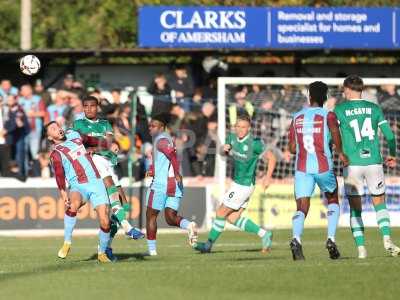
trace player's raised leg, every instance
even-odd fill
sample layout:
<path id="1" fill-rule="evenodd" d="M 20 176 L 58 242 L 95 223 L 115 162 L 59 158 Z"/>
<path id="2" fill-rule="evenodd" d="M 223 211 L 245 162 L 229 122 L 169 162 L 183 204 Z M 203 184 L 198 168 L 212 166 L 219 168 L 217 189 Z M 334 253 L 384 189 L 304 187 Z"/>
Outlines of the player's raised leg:
<path id="1" fill-rule="evenodd" d="M 393 242 L 391 238 L 390 217 L 389 213 L 386 206 L 385 199 L 385 191 L 386 189 L 383 168 L 382 164 L 376 164 L 363 167 L 365 168 L 364 174 L 367 185 L 372 197 L 372 201 L 376 213 L 376 217 L 377 223 L 383 239 L 383 243 L 384 247 L 389 254 L 393 256 L 397 256 L 400 255 L 400 248 L 396 246 Z"/>
<path id="2" fill-rule="evenodd" d="M 178 215 L 179 204 L 181 199 L 177 197 L 168 197 L 166 204 L 165 212 L 165 219 L 168 225 L 178 227 L 182 229 L 187 230 L 188 234 L 188 241 L 190 246 L 194 246 L 197 242 L 198 236 L 198 229 L 196 223 L 190 221 L 183 217 Z"/>
<path id="3" fill-rule="evenodd" d="M 81 194 L 77 191 L 71 191 L 69 194 L 69 203 L 65 203 L 68 207 L 65 212 L 64 219 L 64 241 L 63 245 L 58 252 L 58 257 L 63 259 L 67 257 L 68 253 L 70 252 L 72 241 L 72 235 L 74 228 L 76 224 L 76 217 L 78 210 L 82 204 Z"/>
<path id="4" fill-rule="evenodd" d="M 115 185 L 113 180 L 111 176 L 108 176 L 102 179 L 106 187 L 108 196 L 110 201 L 111 209 L 113 214 L 125 232 L 127 236 L 133 239 L 140 239 L 144 237 L 143 233 L 133 227 L 126 219 L 126 210 L 122 206 L 120 200 L 120 192 Z"/>
<path id="5" fill-rule="evenodd" d="M 386 207 L 385 198 L 385 194 L 377 196 L 372 196 L 372 200 L 376 213 L 376 217 L 379 228 L 383 239 L 383 243 L 384 247 L 389 254 L 393 256 L 400 256 L 400 248 L 394 244 L 391 238 L 390 217 L 388 211 Z"/>
<path id="6" fill-rule="evenodd" d="M 262 244 L 262 252 L 267 253 L 271 251 L 272 245 L 272 231 L 268 231 L 263 228 L 247 217 L 243 217 L 241 216 L 245 209 L 244 206 L 237 211 L 231 213 L 227 218 L 229 222 L 237 227 L 243 231 L 253 234 L 255 234 L 259 236 L 261 240 Z"/>
<path id="7" fill-rule="evenodd" d="M 223 231 L 225 227 L 226 219 L 234 210 L 233 209 L 228 207 L 223 204 L 221 204 L 221 206 L 217 209 L 216 216 L 214 220 L 206 242 L 197 242 L 194 246 L 193 248 L 201 253 L 210 253 L 213 246 L 215 242 L 216 242 Z"/>
<path id="8" fill-rule="evenodd" d="M 131 210 L 131 205 L 126 197 L 124 190 L 121 185 L 116 184 L 119 194 L 119 196 L 120 202 L 122 206 L 125 211 L 127 216 L 128 216 Z"/>

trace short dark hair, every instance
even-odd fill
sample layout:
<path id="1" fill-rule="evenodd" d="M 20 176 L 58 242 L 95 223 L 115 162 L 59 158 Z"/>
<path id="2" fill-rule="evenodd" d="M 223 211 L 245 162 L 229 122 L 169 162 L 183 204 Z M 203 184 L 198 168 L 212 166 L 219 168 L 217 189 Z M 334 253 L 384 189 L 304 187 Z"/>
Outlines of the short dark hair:
<path id="1" fill-rule="evenodd" d="M 165 74 L 160 72 L 161 73 L 156 73 L 154 78 L 166 78 Z"/>
<path id="2" fill-rule="evenodd" d="M 357 75 L 348 75 L 350 76 L 346 77 L 343 83 L 343 86 L 350 89 L 351 90 L 359 92 L 362 92 L 364 85 L 363 80 Z"/>
<path id="3" fill-rule="evenodd" d="M 49 127 L 53 124 L 59 124 L 55 121 L 51 121 L 45 125 L 43 129 L 46 136 L 47 136 L 47 132 Z"/>
<path id="4" fill-rule="evenodd" d="M 251 123 L 251 119 L 249 115 L 250 114 L 244 113 L 240 113 L 239 115 L 238 113 L 237 120 L 238 121 L 247 121 L 250 125 Z"/>
<path id="5" fill-rule="evenodd" d="M 323 82 L 321 81 L 316 81 L 309 84 L 308 88 L 309 92 L 310 102 L 316 103 L 320 106 L 322 107 L 324 103 L 327 99 L 328 86 Z"/>
<path id="6" fill-rule="evenodd" d="M 158 114 L 153 116 L 152 119 L 153 120 L 157 121 L 163 124 L 165 128 L 169 123 L 171 118 L 171 117 L 169 113 L 160 113 Z"/>
<path id="7" fill-rule="evenodd" d="M 92 96 L 88 96 L 86 97 L 82 100 L 82 104 L 86 103 L 84 102 L 95 101 L 97 105 L 99 105 L 99 101 L 96 97 Z"/>
<path id="8" fill-rule="evenodd" d="M 184 64 L 177 64 L 174 66 L 174 70 L 186 70 L 186 68 Z"/>
<path id="9" fill-rule="evenodd" d="M 121 89 L 119 88 L 114 88 L 110 91 L 113 92 L 115 92 L 119 94 L 121 93 Z"/>

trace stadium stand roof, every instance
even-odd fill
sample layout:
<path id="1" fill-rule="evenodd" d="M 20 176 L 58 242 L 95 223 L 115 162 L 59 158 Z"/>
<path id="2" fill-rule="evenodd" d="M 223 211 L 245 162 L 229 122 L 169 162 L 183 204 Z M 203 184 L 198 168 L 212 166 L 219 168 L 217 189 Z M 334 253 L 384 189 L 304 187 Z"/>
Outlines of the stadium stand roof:
<path id="1" fill-rule="evenodd" d="M 26 51 L 17 49 L 11 50 L 0 50 L 0 58 L 12 58 L 21 56 L 27 54 L 34 54 L 46 58 L 74 57 L 78 58 L 93 57 L 129 57 L 152 56 L 157 56 L 161 54 L 170 55 L 210 55 L 214 54 L 225 55 L 241 55 L 239 54 L 247 55 L 250 53 L 264 55 L 269 53 L 275 55 L 285 55 L 292 54 L 298 56 L 306 57 L 318 55 L 341 55 L 346 56 L 350 55 L 354 56 L 361 55 L 380 55 L 384 54 L 398 56 L 400 55 L 399 50 L 386 50 L 378 49 L 374 50 L 368 49 L 348 49 L 344 50 L 316 49 L 305 49 L 301 50 L 285 49 L 278 50 L 260 49 L 211 49 L 179 48 L 126 48 L 124 49 L 34 49 Z"/>

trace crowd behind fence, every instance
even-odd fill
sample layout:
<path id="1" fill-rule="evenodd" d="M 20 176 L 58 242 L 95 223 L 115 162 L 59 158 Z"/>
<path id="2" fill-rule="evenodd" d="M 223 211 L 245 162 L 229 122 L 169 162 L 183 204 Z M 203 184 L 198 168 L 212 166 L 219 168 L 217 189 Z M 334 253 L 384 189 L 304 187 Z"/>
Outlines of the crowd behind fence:
<path id="1" fill-rule="evenodd" d="M 148 131 L 148 123 L 152 115 L 164 112 L 170 113 L 171 117 L 169 128 L 175 139 L 183 175 L 193 177 L 214 177 L 216 148 L 218 144 L 217 129 L 217 92 L 215 79 L 208 80 L 206 85 L 195 87 L 185 67 L 180 65 L 170 74 L 156 74 L 147 87 L 138 87 L 135 94 L 138 96 L 135 133 L 132 132 L 132 88 L 104 90 L 96 88 L 86 87 L 70 74 L 66 75 L 61 86 L 46 89 L 41 81 L 37 80 L 34 86 L 26 84 L 16 88 L 7 78 L 0 81 L 0 177 L 15 177 L 21 180 L 31 177 L 49 178 L 53 175 L 49 162 L 49 151 L 50 147 L 43 134 L 43 124 L 55 120 L 66 128 L 70 127 L 74 120 L 84 117 L 82 99 L 88 95 L 98 97 L 100 105 L 99 117 L 108 119 L 113 127 L 116 139 L 120 146 L 120 163 L 117 171 L 122 178 L 128 175 L 128 156 L 131 148 L 135 149 L 136 157 L 133 172 L 136 180 L 142 179 L 151 162 L 152 141 Z M 273 178 L 279 179 L 292 177 L 294 170 L 294 158 L 287 150 L 287 134 L 292 114 L 307 105 L 307 91 L 305 86 L 289 85 L 255 85 L 227 85 L 226 116 L 227 132 L 232 130 L 238 114 L 245 113 L 251 115 L 253 135 L 262 139 L 269 154 L 267 161 L 260 160 L 258 167 L 259 177 L 269 167 L 274 167 Z M 396 136 L 397 148 L 400 148 L 399 138 L 400 122 L 400 93 L 395 85 L 385 85 L 378 87 L 367 87 L 364 93 L 365 98 L 380 104 Z M 332 110 L 336 104 L 344 101 L 341 88 L 337 86 L 330 86 L 326 108 Z M 385 170 L 389 175 L 398 176 L 400 172 L 400 165 L 392 170 Z M 382 151 L 385 156 L 389 150 L 382 139 Z M 232 174 L 232 164 L 228 163 L 228 176 Z M 338 167 L 337 159 L 334 166 Z"/>

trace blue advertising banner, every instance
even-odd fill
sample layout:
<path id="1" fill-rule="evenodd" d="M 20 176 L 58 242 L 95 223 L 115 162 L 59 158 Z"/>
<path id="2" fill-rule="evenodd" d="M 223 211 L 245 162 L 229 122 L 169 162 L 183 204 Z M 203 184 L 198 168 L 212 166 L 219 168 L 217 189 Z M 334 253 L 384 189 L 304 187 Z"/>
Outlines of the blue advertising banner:
<path id="1" fill-rule="evenodd" d="M 272 49 L 387 49 L 400 48 L 400 8 L 375 8 L 329 7 L 318 8 L 306 7 L 284 7 L 280 8 L 258 7 L 202 7 L 144 6 L 139 9 L 139 47 L 177 48 L 234 48 L 238 49 L 249 48 Z"/>
<path id="2" fill-rule="evenodd" d="M 271 9 L 271 27 L 268 35 L 269 43 L 272 48 L 312 48 L 335 49 L 380 49 L 395 48 L 399 46 L 399 28 L 398 17 L 396 14 L 396 9 L 390 8 L 352 8 L 348 7 L 332 8 L 318 8 L 298 7 L 296 8 L 277 8 Z"/>
<path id="3" fill-rule="evenodd" d="M 189 7 L 145 6 L 139 9 L 139 47 L 146 47 L 196 48 L 267 48 L 267 8 L 219 7 Z"/>

